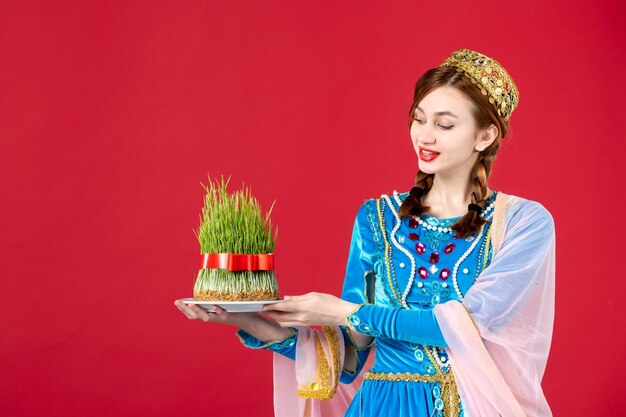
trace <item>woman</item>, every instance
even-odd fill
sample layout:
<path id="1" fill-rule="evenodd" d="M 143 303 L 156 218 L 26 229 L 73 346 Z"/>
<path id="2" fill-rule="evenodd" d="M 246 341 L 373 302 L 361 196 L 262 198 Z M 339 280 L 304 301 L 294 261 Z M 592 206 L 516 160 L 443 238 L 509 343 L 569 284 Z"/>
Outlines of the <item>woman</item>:
<path id="1" fill-rule="evenodd" d="M 218 308 L 214 315 L 194 306 L 177 305 L 189 318 L 229 323 L 242 328 L 236 333 L 247 347 L 274 350 L 276 415 L 391 416 L 546 416 L 551 414 L 540 385 L 551 340 L 554 303 L 555 234 L 552 216 L 540 203 L 489 189 L 487 181 L 501 141 L 507 135 L 509 118 L 520 98 L 514 82 L 498 62 L 478 52 L 465 49 L 456 51 L 441 65 L 426 72 L 417 83 L 409 116 L 410 135 L 420 162 L 415 186 L 409 191 L 367 200 L 357 212 L 341 299 L 320 292 L 289 298 L 265 308 L 265 312 L 273 321 L 256 314 L 229 314 Z M 374 348 L 376 352 L 373 368 L 365 364 Z M 323 325 L 323 332 L 311 330 L 310 325 Z"/>

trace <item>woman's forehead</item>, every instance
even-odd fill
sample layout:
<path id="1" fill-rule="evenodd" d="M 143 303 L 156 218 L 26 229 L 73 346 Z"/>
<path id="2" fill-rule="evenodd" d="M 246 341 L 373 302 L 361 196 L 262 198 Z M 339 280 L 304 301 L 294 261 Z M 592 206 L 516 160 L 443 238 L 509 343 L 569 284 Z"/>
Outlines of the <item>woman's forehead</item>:
<path id="1" fill-rule="evenodd" d="M 440 87 L 428 93 L 416 106 L 416 111 L 420 111 L 426 114 L 431 114 L 436 116 L 441 115 L 448 115 L 454 117 L 458 117 L 471 112 L 471 102 L 462 92 L 455 88 L 449 87 Z"/>

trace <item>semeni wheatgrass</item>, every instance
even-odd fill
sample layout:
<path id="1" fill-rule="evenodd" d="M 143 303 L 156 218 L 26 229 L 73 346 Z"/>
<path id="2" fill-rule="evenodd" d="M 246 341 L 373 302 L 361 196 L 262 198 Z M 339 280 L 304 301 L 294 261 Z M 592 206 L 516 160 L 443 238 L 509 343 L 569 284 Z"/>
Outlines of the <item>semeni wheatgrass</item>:
<path id="1" fill-rule="evenodd" d="M 268 254 L 273 253 L 277 232 L 277 227 L 272 228 L 270 217 L 275 201 L 263 218 L 260 205 L 247 187 L 229 194 L 227 188 L 230 177 L 225 181 L 222 175 L 221 182 L 209 180 L 207 186 L 202 185 L 206 192 L 199 226 L 195 233 L 200 244 L 201 253 Z M 279 298 L 277 281 L 273 270 L 241 271 L 229 271 L 225 269 L 199 269 L 194 288 L 194 298 L 198 300 L 233 301 L 275 300 Z"/>

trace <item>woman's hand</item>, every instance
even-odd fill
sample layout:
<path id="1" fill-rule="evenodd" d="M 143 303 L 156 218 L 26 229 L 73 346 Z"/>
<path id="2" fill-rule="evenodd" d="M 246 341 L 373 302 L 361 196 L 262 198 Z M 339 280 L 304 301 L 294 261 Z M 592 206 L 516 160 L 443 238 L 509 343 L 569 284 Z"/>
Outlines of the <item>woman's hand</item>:
<path id="1" fill-rule="evenodd" d="M 205 322 L 211 322 L 228 324 L 242 328 L 247 328 L 259 317 L 257 313 L 228 313 L 227 311 L 216 305 L 214 307 L 215 312 L 209 312 L 199 306 L 192 304 L 186 304 L 180 300 L 176 300 L 174 304 L 186 317 L 192 320 L 201 320 Z"/>
<path id="2" fill-rule="evenodd" d="M 264 306 L 262 312 L 279 323 L 281 327 L 289 327 L 319 325 L 319 326 L 330 325 L 346 325 L 346 316 L 357 308 L 358 305 L 324 293 L 313 292 L 300 296 L 284 296 L 285 301 Z"/>

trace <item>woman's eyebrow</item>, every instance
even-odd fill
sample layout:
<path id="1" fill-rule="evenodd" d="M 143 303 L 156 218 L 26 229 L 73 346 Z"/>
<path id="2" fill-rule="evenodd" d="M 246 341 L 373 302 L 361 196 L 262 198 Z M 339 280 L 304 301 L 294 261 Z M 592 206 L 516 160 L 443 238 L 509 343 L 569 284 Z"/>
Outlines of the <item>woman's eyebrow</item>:
<path id="1" fill-rule="evenodd" d="M 455 118 L 459 118 L 456 115 L 448 111 L 439 111 L 441 112 L 436 112 L 435 115 L 438 116 L 447 115 Z M 415 109 L 416 111 L 418 110 L 424 113 L 422 109 L 418 106 L 417 105 Z"/>

